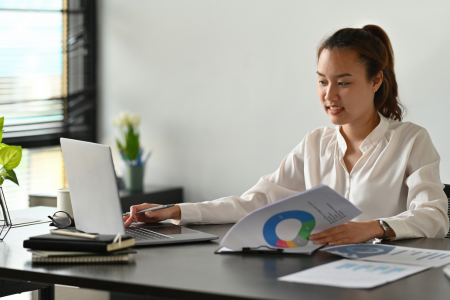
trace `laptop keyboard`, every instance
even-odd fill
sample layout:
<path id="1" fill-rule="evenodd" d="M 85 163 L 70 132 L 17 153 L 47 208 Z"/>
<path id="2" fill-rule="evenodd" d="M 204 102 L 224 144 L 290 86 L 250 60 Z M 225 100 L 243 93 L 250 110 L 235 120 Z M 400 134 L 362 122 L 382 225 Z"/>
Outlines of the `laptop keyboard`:
<path id="1" fill-rule="evenodd" d="M 133 237 L 137 240 L 154 240 L 169 239 L 173 238 L 173 237 L 165 235 L 146 229 L 139 227 L 130 227 L 126 228 L 126 234 Z"/>

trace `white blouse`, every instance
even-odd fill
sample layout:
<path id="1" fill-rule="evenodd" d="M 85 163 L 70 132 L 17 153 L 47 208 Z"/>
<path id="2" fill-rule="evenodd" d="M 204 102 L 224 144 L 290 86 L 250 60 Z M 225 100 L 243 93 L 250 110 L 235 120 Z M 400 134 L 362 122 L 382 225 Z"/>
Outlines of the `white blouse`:
<path id="1" fill-rule="evenodd" d="M 251 211 L 286 197 L 322 184 L 327 185 L 345 197 L 364 212 L 352 221 L 363 221 L 379 219 L 388 223 L 396 233 L 396 239 L 423 237 L 443 238 L 449 230 L 448 204 L 439 175 L 439 166 L 440 158 L 426 130 L 420 126 L 407 122 L 398 122 L 384 117 L 380 114 L 380 123 L 362 143 L 359 147 L 363 154 L 349 174 L 343 159 L 347 148 L 346 143 L 339 130 L 339 126 L 333 129 L 326 127 L 319 128 L 307 134 L 300 144 L 286 156 L 277 170 L 273 173 L 262 177 L 258 183 L 240 197 L 232 196 L 199 203 L 181 203 L 181 224 L 192 223 L 235 223 Z"/>

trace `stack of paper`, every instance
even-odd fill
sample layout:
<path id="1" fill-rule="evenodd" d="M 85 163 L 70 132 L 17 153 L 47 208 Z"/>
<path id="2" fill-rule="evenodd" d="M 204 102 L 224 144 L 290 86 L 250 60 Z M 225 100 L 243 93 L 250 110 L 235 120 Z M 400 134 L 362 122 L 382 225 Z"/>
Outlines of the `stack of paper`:
<path id="1" fill-rule="evenodd" d="M 352 260 L 345 259 L 323 265 L 282 277 L 278 280 L 285 281 L 303 283 L 325 285 L 350 288 L 370 288 L 403 278 L 432 267 L 439 267 L 450 263 L 450 251 L 414 248 L 388 245 L 358 244 L 329 247 L 320 251 L 332 253 Z"/>
<path id="2" fill-rule="evenodd" d="M 413 266 L 400 264 L 386 263 L 369 262 L 354 260 L 343 259 L 289 275 L 278 278 L 278 280 L 283 281 L 311 284 L 327 285 L 331 286 L 349 288 L 371 288 L 394 281 L 407 276 L 420 272 L 429 268 L 425 266 Z"/>
<path id="3" fill-rule="evenodd" d="M 354 244 L 352 245 L 348 245 L 329 247 L 321 251 L 323 251 L 338 255 L 346 258 L 371 261 L 399 263 L 411 265 L 431 267 L 439 267 L 450 263 L 450 251 L 404 247 L 399 246 L 366 244 Z"/>

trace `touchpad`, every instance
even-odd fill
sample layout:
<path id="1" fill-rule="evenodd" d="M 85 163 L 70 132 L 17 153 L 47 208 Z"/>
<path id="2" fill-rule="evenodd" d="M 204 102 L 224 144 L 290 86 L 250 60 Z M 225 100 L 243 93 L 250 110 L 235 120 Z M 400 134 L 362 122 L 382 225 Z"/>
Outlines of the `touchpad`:
<path id="1" fill-rule="evenodd" d="M 198 232 L 185 228 L 186 227 L 179 226 L 172 224 L 163 224 L 159 223 L 155 224 L 145 224 L 139 223 L 137 224 L 133 224 L 133 226 L 140 227 L 165 235 L 187 234 L 190 233 L 196 233 Z"/>

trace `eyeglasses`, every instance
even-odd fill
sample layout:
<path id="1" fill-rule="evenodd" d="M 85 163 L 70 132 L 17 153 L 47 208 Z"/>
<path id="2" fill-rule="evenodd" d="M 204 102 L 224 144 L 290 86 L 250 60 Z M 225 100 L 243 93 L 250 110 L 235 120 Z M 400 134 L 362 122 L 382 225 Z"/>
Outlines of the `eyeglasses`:
<path id="1" fill-rule="evenodd" d="M 51 222 L 50 226 L 55 226 L 60 229 L 69 227 L 74 225 L 74 221 L 71 216 L 67 213 L 63 211 L 58 211 L 57 213 L 56 211 L 52 217 L 48 216 L 48 218 L 52 220 L 52 224 Z"/>

